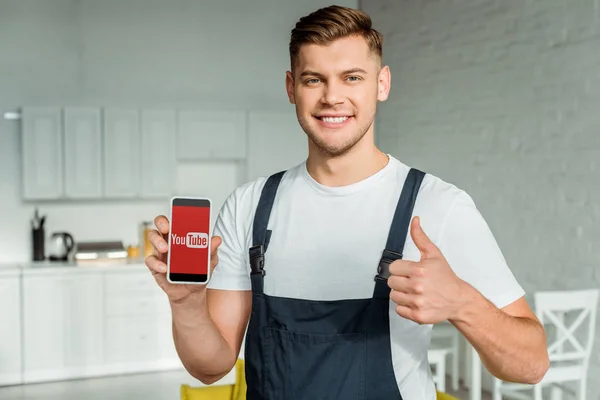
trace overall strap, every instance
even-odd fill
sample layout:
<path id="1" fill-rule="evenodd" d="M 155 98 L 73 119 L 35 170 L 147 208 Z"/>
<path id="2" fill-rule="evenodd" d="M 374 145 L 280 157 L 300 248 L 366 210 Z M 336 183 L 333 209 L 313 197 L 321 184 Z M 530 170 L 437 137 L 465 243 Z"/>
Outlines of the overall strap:
<path id="1" fill-rule="evenodd" d="M 278 188 L 285 171 L 281 171 L 269 177 L 264 185 L 254 218 L 253 225 L 253 244 L 249 251 L 249 257 L 251 269 L 251 273 L 252 289 L 254 293 L 263 293 L 265 272 L 264 269 L 265 253 L 268 247 L 271 231 L 267 229 L 269 220 Z"/>
<path id="2" fill-rule="evenodd" d="M 395 212 L 389 233 L 387 242 L 378 266 L 377 274 L 375 278 L 376 285 L 375 286 L 374 297 L 380 298 L 389 297 L 390 288 L 387 285 L 387 280 L 390 275 L 389 268 L 390 264 L 394 261 L 403 258 L 403 253 L 407 235 L 408 235 L 414 207 L 419 190 L 424 177 L 425 173 L 417 169 L 412 168 L 409 172 L 404 184 Z"/>

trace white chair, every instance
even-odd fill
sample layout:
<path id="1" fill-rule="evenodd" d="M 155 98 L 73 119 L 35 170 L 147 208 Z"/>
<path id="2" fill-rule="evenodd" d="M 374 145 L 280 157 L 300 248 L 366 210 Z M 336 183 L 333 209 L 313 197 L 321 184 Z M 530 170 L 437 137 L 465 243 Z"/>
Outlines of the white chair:
<path id="1" fill-rule="evenodd" d="M 432 338 L 431 340 L 433 349 L 446 349 L 451 362 L 450 367 L 452 390 L 457 391 L 459 388 L 459 353 L 460 333 L 452 324 L 447 321 L 434 325 L 432 329 Z"/>
<path id="2" fill-rule="evenodd" d="M 438 349 L 434 349 L 430 348 L 428 351 L 428 358 L 430 366 L 433 376 L 433 380 L 436 386 L 437 391 L 441 392 L 445 392 L 445 376 L 446 358 L 448 354 L 448 350 L 443 348 Z"/>
<path id="3" fill-rule="evenodd" d="M 547 334 L 547 342 L 550 361 L 550 368 L 540 383 L 533 385 L 527 385 L 503 382 L 497 379 L 494 380 L 494 387 L 493 400 L 501 400 L 503 396 L 518 399 L 532 399 L 531 395 L 527 395 L 527 391 L 533 391 L 533 399 L 542 400 L 542 392 L 545 387 L 552 387 L 552 399 L 560 398 L 561 392 L 567 392 L 573 395 L 577 392 L 579 400 L 586 400 L 587 374 L 595 335 L 596 317 L 598 308 L 599 290 L 595 289 L 587 290 L 547 291 L 535 293 L 535 308 L 537 317 L 544 326 Z M 578 390 L 571 390 L 565 383 L 579 382 Z M 578 313 L 578 315 L 571 317 L 569 313 Z"/>

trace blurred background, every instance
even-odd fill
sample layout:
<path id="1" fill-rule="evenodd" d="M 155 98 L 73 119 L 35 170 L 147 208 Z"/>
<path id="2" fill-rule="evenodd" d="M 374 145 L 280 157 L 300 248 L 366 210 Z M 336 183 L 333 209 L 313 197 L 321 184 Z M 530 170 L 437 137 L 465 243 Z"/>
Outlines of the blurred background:
<path id="1" fill-rule="evenodd" d="M 302 162 L 307 154 L 306 137 L 285 94 L 285 72 L 289 67 L 288 36 L 298 18 L 330 3 L 319 0 L 0 0 L 0 399 L 179 398 L 180 385 L 202 386 L 183 370 L 172 345 L 168 304 L 142 263 L 148 248 L 143 236 L 155 215 L 167 213 L 171 195 L 201 195 L 214 199 L 213 219 L 228 194 L 241 184 Z M 469 192 L 492 229 L 508 263 L 535 307 L 534 294 L 541 291 L 570 292 L 574 309 L 582 290 L 600 288 L 600 255 L 595 245 L 600 239 L 600 0 L 396 0 L 346 0 L 336 3 L 365 10 L 384 36 L 384 61 L 392 70 L 392 89 L 388 102 L 380 103 L 375 127 L 378 146 L 408 164 L 440 177 Z M 499 385 L 483 370 L 482 389 L 474 378 L 468 346 L 451 332 L 442 374 L 448 382 L 446 390 L 462 398 L 490 397 Z M 589 399 L 600 399 L 600 329 L 586 328 L 581 347 L 585 391 Z M 596 302 L 586 300 L 588 317 L 597 316 Z M 560 390 L 548 389 L 543 398 L 561 399 Z M 222 383 L 236 381 L 234 370 Z M 580 391 L 580 383 L 573 381 L 566 385 Z M 590 318 L 590 328 L 599 323 Z"/>

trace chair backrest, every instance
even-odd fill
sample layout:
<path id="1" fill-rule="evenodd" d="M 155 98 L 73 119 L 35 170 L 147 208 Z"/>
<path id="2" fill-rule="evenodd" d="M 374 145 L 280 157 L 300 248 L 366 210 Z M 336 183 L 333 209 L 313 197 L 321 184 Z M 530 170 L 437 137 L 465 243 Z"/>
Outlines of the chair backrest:
<path id="1" fill-rule="evenodd" d="M 589 361 L 595 337 L 596 318 L 600 290 L 596 289 L 581 290 L 545 291 L 535 293 L 535 307 L 537 317 L 544 326 L 551 325 L 555 333 L 552 337 L 548 337 L 548 350 L 550 361 L 579 361 L 587 365 Z M 567 313 L 580 313 L 571 321 L 567 321 Z M 587 330 L 583 329 L 587 326 Z"/>

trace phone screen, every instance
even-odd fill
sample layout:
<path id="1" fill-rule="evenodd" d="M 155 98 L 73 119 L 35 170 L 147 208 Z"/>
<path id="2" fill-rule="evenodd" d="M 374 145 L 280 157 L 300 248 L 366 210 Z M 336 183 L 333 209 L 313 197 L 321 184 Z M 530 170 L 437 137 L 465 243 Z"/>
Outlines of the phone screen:
<path id="1" fill-rule="evenodd" d="M 206 283 L 209 275 L 210 241 L 209 235 L 210 227 L 210 199 L 197 199 L 175 198 L 172 200 L 171 215 L 171 228 L 169 234 L 169 281 L 176 282 Z"/>

